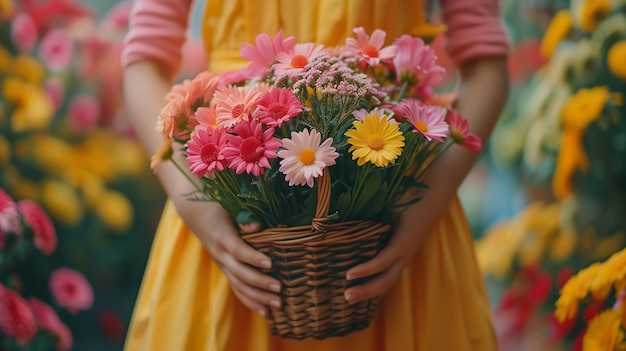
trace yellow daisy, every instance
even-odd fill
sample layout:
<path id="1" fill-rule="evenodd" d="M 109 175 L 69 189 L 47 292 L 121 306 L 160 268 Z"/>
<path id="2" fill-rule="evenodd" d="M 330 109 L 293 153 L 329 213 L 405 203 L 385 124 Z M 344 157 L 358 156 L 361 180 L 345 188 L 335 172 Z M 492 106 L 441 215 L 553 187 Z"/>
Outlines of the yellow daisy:
<path id="1" fill-rule="evenodd" d="M 595 316 L 589 323 L 588 328 L 583 338 L 583 350 L 590 351 L 612 351 L 623 347 L 624 332 L 620 329 L 621 319 L 620 311 L 612 310 L 606 310 Z"/>
<path id="2" fill-rule="evenodd" d="M 566 102 L 561 115 L 561 119 L 565 127 L 569 127 L 583 130 L 592 122 L 598 119 L 607 102 L 620 103 L 618 95 L 610 92 L 609 88 L 605 86 L 599 86 L 587 89 L 581 89 Z"/>
<path id="3" fill-rule="evenodd" d="M 626 62 L 626 40 L 621 40 L 612 45 L 607 55 L 607 64 L 610 71 L 616 76 L 626 80 L 626 65 L 623 63 Z"/>
<path id="4" fill-rule="evenodd" d="M 559 321 L 563 322 L 568 319 L 574 318 L 578 312 L 579 302 L 588 295 L 591 283 L 600 267 L 600 263 L 595 263 L 590 266 L 578 272 L 575 276 L 571 277 L 561 289 L 559 298 L 556 302 L 556 308 L 555 315 Z"/>
<path id="5" fill-rule="evenodd" d="M 592 32 L 600 21 L 609 14 L 613 6 L 611 0 L 585 0 L 580 6 L 578 12 L 579 24 L 582 29 L 588 32 Z"/>
<path id="6" fill-rule="evenodd" d="M 349 137 L 348 142 L 351 145 L 348 151 L 352 153 L 352 159 L 357 160 L 357 164 L 361 166 L 367 162 L 371 162 L 378 167 L 384 167 L 394 162 L 401 154 L 405 139 L 399 128 L 398 124 L 388 119 L 386 115 L 369 114 L 361 121 L 357 120 L 353 122 L 354 129 L 346 130 L 345 135 Z"/>
<path id="7" fill-rule="evenodd" d="M 582 144 L 582 131 L 570 129 L 566 129 L 561 136 L 559 151 L 556 161 L 556 168 L 553 175 L 552 184 L 554 193 L 557 198 L 562 199 L 573 192 L 573 177 L 576 171 L 580 169 L 585 170 L 590 166 Z"/>
<path id="8" fill-rule="evenodd" d="M 560 10 L 553 18 L 548 27 L 542 39 L 540 48 L 542 56 L 545 58 L 550 58 L 558 45 L 569 33 L 572 27 L 572 18 L 570 12 L 567 10 Z"/>

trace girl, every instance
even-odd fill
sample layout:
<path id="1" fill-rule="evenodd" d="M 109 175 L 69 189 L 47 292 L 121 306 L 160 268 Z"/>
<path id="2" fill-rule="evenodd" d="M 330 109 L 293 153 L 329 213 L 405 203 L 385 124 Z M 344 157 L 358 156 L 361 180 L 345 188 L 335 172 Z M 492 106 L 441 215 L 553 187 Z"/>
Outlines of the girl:
<path id="1" fill-rule="evenodd" d="M 347 290 L 344 297 L 350 302 L 385 295 L 369 328 L 344 337 L 298 341 L 271 336 L 265 321 L 269 306 L 281 306 L 279 282 L 249 267 L 269 267 L 272 263 L 266 256 L 252 249 L 241 240 L 228 215 L 217 203 L 188 202 L 183 195 L 193 190 L 171 163 L 161 166 L 157 174 L 169 196 L 155 239 L 127 338 L 126 350 L 238 350 L 268 351 L 273 350 L 353 350 L 488 351 L 497 349 L 490 317 L 490 310 L 483 281 L 475 260 L 472 239 L 456 191 L 477 156 L 455 145 L 431 169 L 425 181 L 430 185 L 426 198 L 403 212 L 388 246 L 373 259 L 348 271 L 348 279 L 378 274 L 376 278 Z M 285 36 L 295 36 L 299 42 L 310 41 L 334 47 L 353 35 L 352 28 L 362 26 L 369 33 L 378 28 L 385 30 L 389 39 L 424 28 L 422 1 L 380 0 L 323 0 L 309 1 L 207 0 L 202 28 L 211 70 L 217 72 L 240 68 L 245 64 L 238 54 L 243 42 L 251 42 L 262 31 L 272 35 L 282 29 Z M 148 154 L 153 154 L 161 144 L 154 132 L 156 117 L 181 61 L 180 50 L 184 39 L 192 0 L 136 0 L 123 56 L 126 104 L 134 127 Z M 447 49 L 451 58 L 457 63 L 462 81 L 458 110 L 469 120 L 474 133 L 486 141 L 498 117 L 507 93 L 506 37 L 499 22 L 497 0 L 440 0 L 447 27 Z"/>

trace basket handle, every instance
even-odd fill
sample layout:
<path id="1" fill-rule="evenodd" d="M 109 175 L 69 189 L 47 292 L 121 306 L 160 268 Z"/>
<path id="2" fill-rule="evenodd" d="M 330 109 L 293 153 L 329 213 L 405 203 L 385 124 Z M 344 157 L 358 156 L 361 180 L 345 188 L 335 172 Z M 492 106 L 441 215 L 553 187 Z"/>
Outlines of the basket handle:
<path id="1" fill-rule="evenodd" d="M 331 181 L 328 167 L 324 167 L 323 174 L 318 179 L 318 196 L 315 216 L 312 221 L 311 231 L 322 233 L 325 232 L 330 221 L 328 217 L 330 206 Z"/>

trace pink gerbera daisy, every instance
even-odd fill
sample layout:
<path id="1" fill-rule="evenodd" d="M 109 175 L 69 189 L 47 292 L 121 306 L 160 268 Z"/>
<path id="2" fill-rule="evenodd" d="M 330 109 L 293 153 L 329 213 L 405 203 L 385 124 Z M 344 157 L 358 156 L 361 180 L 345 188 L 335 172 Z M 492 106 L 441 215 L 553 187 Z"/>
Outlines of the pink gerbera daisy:
<path id="1" fill-rule="evenodd" d="M 446 109 L 438 106 L 426 105 L 415 99 L 410 99 L 399 106 L 405 117 L 415 128 L 414 132 L 419 132 L 429 141 L 433 139 L 437 141 L 443 141 L 443 138 L 449 135 L 449 129 L 448 125 L 445 121 Z"/>
<path id="2" fill-rule="evenodd" d="M 258 89 L 246 87 L 225 86 L 220 88 L 215 92 L 217 121 L 218 127 L 228 128 L 233 126 L 242 121 L 249 121 L 251 117 L 251 113 L 255 110 L 258 102 L 262 98 L 262 94 Z"/>
<path id="3" fill-rule="evenodd" d="M 7 233 L 14 233 L 19 234 L 21 231 L 21 225 L 18 207 L 14 200 L 5 192 L 0 188 L 0 231 Z"/>
<path id="4" fill-rule="evenodd" d="M 93 304 L 94 296 L 92 288 L 87 279 L 79 272 L 68 268 L 63 267 L 57 269 L 51 273 L 50 280 L 50 292 L 54 297 L 56 302 L 59 306 L 67 308 L 72 313 L 76 313 L 80 310 L 90 309 Z"/>
<path id="5" fill-rule="evenodd" d="M 430 87 L 439 83 L 444 80 L 446 71 L 443 67 L 437 65 L 437 57 L 433 48 L 425 44 L 423 40 L 409 35 L 401 35 L 394 43 L 398 49 L 393 61 L 394 66 L 401 81 L 408 81 L 423 87 Z"/>
<path id="6" fill-rule="evenodd" d="M 177 141 L 184 142 L 188 140 L 190 136 L 190 132 L 198 125 L 198 122 L 194 116 L 188 114 L 188 110 L 185 104 L 184 99 L 180 98 L 176 98 L 171 100 L 164 106 L 160 112 L 158 121 L 157 122 L 157 134 L 165 139 L 172 139 Z"/>
<path id="7" fill-rule="evenodd" d="M 303 106 L 290 89 L 274 87 L 262 96 L 264 97 L 259 101 L 258 106 L 257 116 L 261 121 L 263 123 L 270 127 L 278 127 L 300 113 L 303 108 Z"/>
<path id="8" fill-rule="evenodd" d="M 216 106 L 217 105 L 213 104 L 208 107 L 201 107 L 196 110 L 195 117 L 199 124 L 199 126 L 217 128 L 217 121 Z"/>
<path id="9" fill-rule="evenodd" d="M 263 132 L 261 123 L 255 119 L 249 122 L 243 122 L 235 125 L 234 130 L 235 135 L 227 135 L 229 145 L 224 148 L 224 154 L 229 164 L 229 167 L 236 170 L 236 174 L 240 174 L 244 172 L 257 176 L 264 173 L 264 168 L 270 168 L 269 159 L 278 157 L 276 151 L 281 145 L 280 140 L 273 136 L 274 128 L 269 128 Z"/>
<path id="10" fill-rule="evenodd" d="M 245 42 L 240 52 L 241 56 L 249 60 L 250 64 L 241 71 L 247 78 L 261 78 L 265 76 L 271 71 L 271 66 L 275 63 L 278 52 L 289 52 L 293 47 L 295 41 L 295 37 L 291 37 L 283 39 L 281 29 L 273 39 L 266 33 L 259 34 L 255 40 L 255 46 Z"/>
<path id="11" fill-rule="evenodd" d="M 322 174 L 324 168 L 335 164 L 338 154 L 332 146 L 332 138 L 328 138 L 320 146 L 320 141 L 321 137 L 320 133 L 313 129 L 309 134 L 309 129 L 305 129 L 301 132 L 291 132 L 291 139 L 287 138 L 282 139 L 282 144 L 284 149 L 278 152 L 278 156 L 281 158 L 279 171 L 283 173 L 290 186 L 307 184 L 311 189 L 314 185 L 314 179 Z"/>
<path id="12" fill-rule="evenodd" d="M 57 243 L 57 237 L 55 228 L 50 218 L 42 208 L 34 202 L 27 200 L 20 200 L 18 204 L 21 213 L 26 224 L 32 231 L 34 238 L 34 245 L 43 253 L 49 255 L 56 249 Z"/>
<path id="13" fill-rule="evenodd" d="M 185 103 L 191 116 L 199 106 L 206 106 L 211 100 L 219 82 L 219 76 L 213 74 L 207 71 L 204 71 L 200 73 L 186 85 L 187 90 L 185 92 Z"/>
<path id="14" fill-rule="evenodd" d="M 42 39 L 39 50 L 40 56 L 46 65 L 53 70 L 62 70 L 67 68 L 72 60 L 74 48 L 74 43 L 68 32 L 63 29 L 52 29 Z"/>
<path id="15" fill-rule="evenodd" d="M 382 107 L 376 107 L 371 110 L 363 109 L 357 110 L 352 113 L 353 117 L 362 122 L 366 116 L 374 115 L 385 118 L 391 122 L 397 123 L 394 117 L 394 113 L 392 110 Z"/>
<path id="16" fill-rule="evenodd" d="M 223 154 L 224 148 L 226 145 L 226 134 L 210 127 L 198 127 L 194 133 L 191 140 L 187 144 L 187 160 L 190 171 L 199 177 L 203 177 L 208 173 L 211 177 L 215 177 L 214 170 L 223 171 L 226 166 L 226 160 Z"/>
<path id="17" fill-rule="evenodd" d="M 452 110 L 448 110 L 446 120 L 449 125 L 450 135 L 455 142 L 469 150 L 475 152 L 479 152 L 482 148 L 482 142 L 480 138 L 474 134 L 470 132 L 468 121 L 459 114 L 458 111 Z"/>
<path id="18" fill-rule="evenodd" d="M 346 49 L 351 52 L 359 56 L 363 57 L 370 66 L 376 66 L 382 61 L 390 61 L 396 54 L 397 48 L 395 45 L 391 45 L 384 48 L 383 47 L 386 35 L 384 31 L 378 29 L 374 31 L 370 38 L 365 32 L 363 27 L 354 28 L 354 32 L 357 36 L 357 39 L 351 38 L 346 38 Z"/>
<path id="19" fill-rule="evenodd" d="M 304 43 L 300 44 L 296 44 L 292 51 L 278 53 L 276 57 L 277 63 L 273 65 L 276 74 L 279 78 L 285 76 L 295 79 L 298 74 L 302 72 L 305 66 L 315 58 L 322 54 L 324 49 L 323 45 L 316 46 L 312 43 Z"/>

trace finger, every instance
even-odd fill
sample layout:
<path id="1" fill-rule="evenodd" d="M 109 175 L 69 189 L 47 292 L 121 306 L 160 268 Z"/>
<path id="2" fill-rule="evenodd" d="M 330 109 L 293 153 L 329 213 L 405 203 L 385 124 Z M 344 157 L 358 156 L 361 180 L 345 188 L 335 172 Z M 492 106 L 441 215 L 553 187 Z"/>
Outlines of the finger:
<path id="1" fill-rule="evenodd" d="M 346 289 L 344 296 L 350 304 L 376 297 L 384 295 L 398 279 L 403 269 L 402 265 L 396 262 L 385 272 L 365 283 Z"/>
<path id="2" fill-rule="evenodd" d="M 281 288 L 280 282 L 268 275 L 264 274 L 245 264 L 233 256 L 229 255 L 226 251 L 223 251 L 222 259 L 221 262 L 223 266 L 223 270 L 227 271 L 239 280 L 246 284 L 260 289 L 272 291 L 276 293 L 280 292 Z"/>
<path id="3" fill-rule="evenodd" d="M 265 306 L 252 300 L 246 296 L 242 294 L 237 290 L 233 288 L 232 290 L 241 303 L 250 309 L 265 317 L 268 313 L 268 308 Z"/>
<path id="4" fill-rule="evenodd" d="M 218 239 L 218 244 L 222 247 L 238 260 L 260 268 L 271 268 L 272 263 L 269 257 L 247 245 L 244 241 L 240 239 L 238 235 L 234 234 L 235 235 L 221 235 Z"/>
<path id="5" fill-rule="evenodd" d="M 242 281 L 237 278 L 233 273 L 225 270 L 225 273 L 229 279 L 232 287 L 236 291 L 244 297 L 257 308 L 253 309 L 258 311 L 259 306 L 265 307 L 266 306 L 271 306 L 276 308 L 280 308 L 282 304 L 279 296 L 246 284 Z"/>
<path id="6" fill-rule="evenodd" d="M 402 248 L 398 247 L 391 242 L 390 242 L 388 246 L 384 248 L 373 258 L 348 270 L 346 273 L 346 280 L 353 280 L 358 278 L 370 276 L 387 270 L 397 259 L 400 255 Z"/>
<path id="7" fill-rule="evenodd" d="M 251 233 L 255 233 L 261 230 L 261 224 L 258 222 L 251 222 L 247 224 L 239 224 L 240 231 L 243 233 L 247 234 Z"/>

